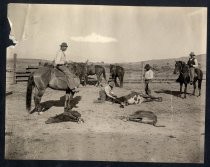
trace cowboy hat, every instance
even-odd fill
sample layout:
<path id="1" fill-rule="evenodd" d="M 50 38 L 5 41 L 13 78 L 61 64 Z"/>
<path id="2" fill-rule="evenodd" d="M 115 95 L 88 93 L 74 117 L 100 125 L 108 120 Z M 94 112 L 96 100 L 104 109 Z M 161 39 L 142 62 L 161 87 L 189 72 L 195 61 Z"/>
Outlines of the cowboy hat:
<path id="1" fill-rule="evenodd" d="M 195 56 L 194 52 L 190 52 L 190 56 Z"/>
<path id="2" fill-rule="evenodd" d="M 150 69 L 152 67 L 148 64 L 146 64 L 144 68 L 146 69 Z"/>
<path id="3" fill-rule="evenodd" d="M 63 42 L 63 44 L 62 42 L 60 46 L 63 47 L 68 47 L 67 43 L 65 42 Z"/>

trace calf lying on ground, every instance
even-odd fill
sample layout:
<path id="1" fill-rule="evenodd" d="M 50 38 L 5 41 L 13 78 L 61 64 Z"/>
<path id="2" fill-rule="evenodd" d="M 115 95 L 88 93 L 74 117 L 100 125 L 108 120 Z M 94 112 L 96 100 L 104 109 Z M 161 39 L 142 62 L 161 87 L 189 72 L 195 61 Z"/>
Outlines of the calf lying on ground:
<path id="1" fill-rule="evenodd" d="M 122 116 L 121 119 L 127 121 L 132 121 L 142 123 L 148 124 L 152 125 L 156 127 L 166 127 L 163 125 L 157 125 L 157 117 L 153 112 L 149 111 L 139 111 L 141 110 L 137 111 L 133 114 L 127 117 Z"/>
<path id="2" fill-rule="evenodd" d="M 136 104 L 140 104 L 144 102 L 156 101 L 161 102 L 162 102 L 162 97 L 156 97 L 147 95 L 137 92 L 131 92 L 131 93 L 125 96 L 119 97 L 116 99 L 119 100 L 121 102 L 125 103 L 123 104 L 127 106 L 128 105 Z"/>
<path id="3" fill-rule="evenodd" d="M 57 115 L 53 117 L 51 117 L 46 121 L 44 122 L 47 124 L 54 123 L 65 122 L 69 121 L 74 122 L 79 122 L 77 123 L 83 122 L 85 121 L 81 118 L 81 114 L 79 112 L 75 111 L 65 111 L 64 113 Z"/>
<path id="4" fill-rule="evenodd" d="M 120 107 L 124 107 L 124 105 L 138 104 L 140 104 L 144 102 L 156 101 L 161 102 L 162 102 L 162 97 L 157 97 L 146 95 L 142 93 L 136 92 L 135 93 L 134 91 L 129 94 L 121 97 L 115 97 L 117 98 L 110 100 L 114 103 L 116 103 L 120 104 Z M 109 99 L 111 98 L 107 98 L 107 97 L 103 90 L 99 92 L 99 96 L 98 100 L 94 101 L 96 103 L 102 103 L 106 101 L 110 101 Z"/>

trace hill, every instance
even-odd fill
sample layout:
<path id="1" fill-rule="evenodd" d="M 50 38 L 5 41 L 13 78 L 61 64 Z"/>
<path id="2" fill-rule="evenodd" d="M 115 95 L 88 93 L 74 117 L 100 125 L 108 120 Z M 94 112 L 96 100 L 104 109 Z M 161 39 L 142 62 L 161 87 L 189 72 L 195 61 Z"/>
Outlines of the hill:
<path id="1" fill-rule="evenodd" d="M 127 78 L 132 78 L 138 74 L 138 75 L 142 75 L 142 70 L 145 64 L 150 64 L 153 68 L 156 77 L 168 77 L 172 75 L 173 73 L 175 61 L 181 60 L 182 61 L 187 62 L 189 58 L 190 57 L 181 57 L 179 58 L 165 59 L 151 60 L 140 62 L 117 63 L 114 63 L 121 66 L 125 69 L 126 75 L 129 77 Z M 27 65 L 36 66 L 40 63 L 39 62 L 45 63 L 43 62 L 52 62 L 48 60 L 34 59 L 24 59 L 20 58 L 18 59 L 17 60 L 17 68 L 25 68 L 29 66 Z M 197 58 L 201 69 L 203 70 L 205 76 L 206 72 L 206 54 L 200 54 L 202 55 L 197 55 L 196 58 Z M 90 63 L 101 65 L 105 67 L 107 72 L 109 73 L 109 66 L 110 64 L 102 62 L 88 62 L 88 64 L 92 64 Z M 10 59 L 8 60 L 7 61 L 7 69 L 9 69 L 13 68 L 13 61 L 14 60 Z"/>

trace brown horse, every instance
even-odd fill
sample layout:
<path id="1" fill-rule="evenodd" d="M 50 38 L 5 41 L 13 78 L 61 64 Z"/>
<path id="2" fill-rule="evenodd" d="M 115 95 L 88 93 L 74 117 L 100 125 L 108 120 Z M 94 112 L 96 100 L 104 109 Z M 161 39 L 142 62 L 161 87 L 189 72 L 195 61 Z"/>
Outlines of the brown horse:
<path id="1" fill-rule="evenodd" d="M 123 87 L 123 83 L 124 75 L 125 71 L 124 73 L 124 68 L 120 66 L 116 65 L 114 65 L 110 64 L 110 78 L 115 82 L 115 86 L 118 87 Z M 118 78 L 120 82 L 120 86 L 117 82 L 117 78 Z"/>
<path id="2" fill-rule="evenodd" d="M 187 88 L 188 83 L 189 85 L 190 79 L 190 74 L 189 67 L 185 62 L 181 61 L 176 61 L 175 66 L 174 73 L 175 75 L 178 71 L 180 73 L 179 78 L 175 81 L 179 83 L 180 83 L 180 97 L 182 93 L 182 88 L 183 84 L 185 85 L 184 94 L 184 98 L 186 98 Z M 197 86 L 196 87 L 196 83 L 198 80 L 199 97 L 201 94 L 201 86 L 203 77 L 203 73 L 202 70 L 198 69 L 195 70 L 196 76 L 194 78 L 193 83 L 193 87 L 194 89 L 192 94 L 195 95 L 195 91 Z"/>
<path id="3" fill-rule="evenodd" d="M 40 104 L 41 100 L 42 97 L 47 87 L 54 89 L 55 90 L 61 90 L 66 91 L 65 105 L 63 106 L 68 109 L 72 108 L 70 102 L 72 100 L 74 93 L 69 89 L 67 85 L 67 81 L 66 77 L 63 72 L 62 72 L 56 68 L 54 68 L 51 66 L 43 66 L 38 69 L 29 76 L 27 87 L 26 98 L 26 109 L 30 112 L 28 113 L 38 112 L 38 113 L 42 111 L 42 108 Z M 72 72 L 72 74 L 77 74 L 77 68 L 79 66 L 75 66 L 75 64 L 69 64 L 68 67 Z M 34 110 L 30 111 L 31 109 L 31 104 L 32 92 L 34 88 L 34 100 L 35 106 Z M 79 77 L 78 74 L 77 76 L 75 75 L 75 80 Z M 85 63 L 83 67 L 84 69 L 85 67 Z M 79 83 L 79 79 L 78 78 L 78 81 Z"/>
<path id="4" fill-rule="evenodd" d="M 85 85 L 88 81 L 88 75 L 96 75 L 97 79 L 97 81 L 96 86 L 100 85 L 100 84 L 102 80 L 101 76 L 103 73 L 103 76 L 105 80 L 106 81 L 107 81 L 106 79 L 106 75 L 105 68 L 103 66 L 99 65 L 95 65 L 91 64 L 92 65 L 88 65 L 87 68 L 87 73 L 85 83 Z"/>

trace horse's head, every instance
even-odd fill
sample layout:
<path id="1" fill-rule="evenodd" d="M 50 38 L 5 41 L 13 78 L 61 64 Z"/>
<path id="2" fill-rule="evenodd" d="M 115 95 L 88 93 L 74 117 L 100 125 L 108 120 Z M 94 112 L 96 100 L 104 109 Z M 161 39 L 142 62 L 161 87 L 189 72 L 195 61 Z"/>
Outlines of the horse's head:
<path id="1" fill-rule="evenodd" d="M 177 74 L 178 71 L 180 73 L 182 69 L 182 61 L 176 61 L 175 64 L 175 68 L 173 73 L 176 74 Z"/>

